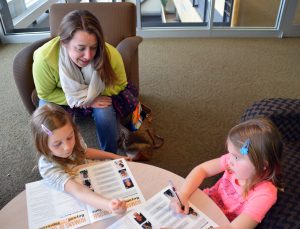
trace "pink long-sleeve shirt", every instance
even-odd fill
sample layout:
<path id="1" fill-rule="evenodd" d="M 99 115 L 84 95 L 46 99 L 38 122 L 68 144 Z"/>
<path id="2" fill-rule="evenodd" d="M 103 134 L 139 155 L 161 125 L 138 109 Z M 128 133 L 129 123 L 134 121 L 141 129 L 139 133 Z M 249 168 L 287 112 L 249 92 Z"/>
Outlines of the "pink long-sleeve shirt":
<path id="1" fill-rule="evenodd" d="M 258 223 L 260 223 L 266 214 L 276 201 L 277 199 L 277 189 L 272 182 L 268 181 L 263 181 L 257 184 L 254 188 L 250 190 L 245 198 L 243 196 L 243 188 L 238 184 L 237 179 L 234 173 L 227 169 L 229 161 L 229 154 L 226 154 L 221 157 L 221 166 L 225 171 L 223 175 L 217 182 L 213 187 L 204 190 L 204 192 L 208 194 L 221 209 L 230 221 L 234 220 L 236 217 L 242 213 L 245 213 Z"/>

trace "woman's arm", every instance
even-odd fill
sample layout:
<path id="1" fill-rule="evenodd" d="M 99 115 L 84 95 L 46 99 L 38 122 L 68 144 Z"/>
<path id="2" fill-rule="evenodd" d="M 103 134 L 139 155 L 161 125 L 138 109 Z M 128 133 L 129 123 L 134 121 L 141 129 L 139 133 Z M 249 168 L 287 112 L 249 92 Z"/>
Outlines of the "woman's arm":
<path id="1" fill-rule="evenodd" d="M 123 158 L 128 159 L 128 157 L 122 156 L 112 153 L 96 149 L 92 148 L 87 148 L 86 151 L 86 158 L 89 159 L 118 159 Z"/>
<path id="2" fill-rule="evenodd" d="M 47 101 L 62 105 L 67 103 L 66 102 L 66 101 L 64 93 L 62 89 L 57 87 L 56 76 L 52 75 L 52 71 L 53 72 L 50 68 L 45 62 L 41 61 L 35 61 L 33 64 L 33 77 L 36 90 L 39 98 Z"/>
<path id="3" fill-rule="evenodd" d="M 73 196 L 80 201 L 85 203 L 95 208 L 99 208 L 108 211 L 121 214 L 125 212 L 126 210 L 126 205 L 124 201 L 121 201 L 116 199 L 110 200 L 105 198 L 94 192 L 88 188 L 78 183 L 72 179 L 70 179 L 66 182 L 65 187 L 65 191 Z"/>
<path id="4" fill-rule="evenodd" d="M 34 61 L 32 67 L 32 71 L 35 87 L 39 98 L 47 101 L 55 103 L 61 105 L 67 105 L 64 93 L 61 87 L 58 87 L 59 83 L 58 62 L 59 38 L 54 38 L 45 44 L 34 52 Z M 55 64 L 57 60 L 57 66 Z M 48 53 L 48 55 L 45 54 Z"/>

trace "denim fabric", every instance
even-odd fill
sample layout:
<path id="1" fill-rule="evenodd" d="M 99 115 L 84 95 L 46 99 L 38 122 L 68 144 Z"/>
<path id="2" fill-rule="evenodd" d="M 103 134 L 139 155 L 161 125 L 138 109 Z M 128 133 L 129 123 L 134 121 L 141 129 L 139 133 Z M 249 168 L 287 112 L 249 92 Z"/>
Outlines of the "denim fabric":
<path id="1" fill-rule="evenodd" d="M 96 130 L 98 138 L 98 143 L 100 144 L 100 148 L 105 151 L 116 153 L 118 148 L 117 142 L 118 136 L 118 125 L 116 112 L 112 105 L 106 108 L 93 108 L 93 117 L 95 121 L 96 126 Z"/>

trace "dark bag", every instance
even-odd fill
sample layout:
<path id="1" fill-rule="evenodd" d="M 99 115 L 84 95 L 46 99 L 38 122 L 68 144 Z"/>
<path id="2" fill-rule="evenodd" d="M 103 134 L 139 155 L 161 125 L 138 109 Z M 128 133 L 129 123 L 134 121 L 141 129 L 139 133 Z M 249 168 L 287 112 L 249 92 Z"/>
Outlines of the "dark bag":
<path id="1" fill-rule="evenodd" d="M 129 81 L 126 87 L 126 88 L 117 95 L 112 96 L 112 102 L 113 106 L 121 118 L 127 117 L 131 112 L 133 112 L 139 101 L 138 100 L 138 92 L 137 88 L 131 83 Z"/>
<path id="2" fill-rule="evenodd" d="M 164 144 L 164 139 L 160 136 L 155 133 L 152 126 L 152 114 L 151 109 L 143 104 L 142 104 L 142 111 L 143 121 L 141 125 L 138 130 L 132 131 L 124 125 L 121 124 L 120 131 L 120 135 L 119 146 L 124 150 L 125 150 L 128 155 L 131 156 L 134 161 L 147 161 L 152 158 L 154 149 L 160 148 Z"/>

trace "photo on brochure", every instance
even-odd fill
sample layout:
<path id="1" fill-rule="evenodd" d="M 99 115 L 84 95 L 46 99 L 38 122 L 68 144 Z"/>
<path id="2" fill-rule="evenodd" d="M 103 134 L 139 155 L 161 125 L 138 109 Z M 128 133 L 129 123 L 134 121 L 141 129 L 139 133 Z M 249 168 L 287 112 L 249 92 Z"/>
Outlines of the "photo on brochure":
<path id="1" fill-rule="evenodd" d="M 49 229 L 64 228 L 73 229 L 98 221 L 115 216 L 112 213 L 101 209 L 96 209 L 86 204 L 82 203 L 67 193 L 54 189 L 45 184 L 44 180 L 38 181 L 26 184 L 26 194 L 28 213 L 29 229 L 40 228 L 45 228 Z M 133 176 L 127 163 L 124 159 L 116 159 L 118 160 L 104 161 L 94 164 L 88 165 L 78 170 L 75 180 L 95 192 L 100 194 L 108 199 L 117 198 L 125 201 L 128 211 L 145 202 L 145 200 L 138 185 Z M 45 199 L 51 200 L 45 203 Z"/>
<path id="2" fill-rule="evenodd" d="M 159 228 L 170 228 L 193 229 L 210 229 L 218 225 L 213 221 L 201 211 L 197 207 L 191 203 L 189 203 L 190 206 L 188 215 L 180 214 L 176 213 L 170 205 L 171 201 L 178 201 L 178 200 L 171 186 L 167 186 L 153 196 L 141 205 L 136 207 L 133 211 L 128 212 L 125 216 L 120 219 L 107 229 L 124 229 Z"/>

